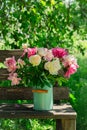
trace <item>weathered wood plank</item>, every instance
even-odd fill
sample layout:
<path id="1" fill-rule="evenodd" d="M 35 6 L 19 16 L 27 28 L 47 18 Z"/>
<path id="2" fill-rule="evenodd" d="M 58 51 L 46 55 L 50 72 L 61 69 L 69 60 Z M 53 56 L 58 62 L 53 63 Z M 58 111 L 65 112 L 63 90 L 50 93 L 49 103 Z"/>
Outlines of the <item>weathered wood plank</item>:
<path id="1" fill-rule="evenodd" d="M 9 87 L 5 88 L 7 87 L 0 87 L 0 100 L 15 100 L 22 99 L 20 100 L 27 99 L 25 100 L 32 99 L 33 95 L 32 90 L 32 88 L 28 87 L 30 88 L 22 87 L 13 87 L 7 88 Z M 61 87 L 53 87 L 53 96 L 54 100 L 55 100 L 69 99 L 69 89 L 64 87 L 59 88 Z"/>
<path id="2" fill-rule="evenodd" d="M 62 130 L 76 130 L 76 119 L 63 119 L 62 122 Z"/>
<path id="3" fill-rule="evenodd" d="M 60 119 L 56 119 L 56 130 L 62 130 L 62 120 Z"/>
<path id="4" fill-rule="evenodd" d="M 76 118 L 76 113 L 71 106 L 71 105 L 64 104 L 60 105 L 54 105 L 52 110 L 48 111 L 37 111 L 33 110 L 33 105 L 31 104 L 22 104 L 24 105 L 14 104 L 13 105 L 11 104 L 6 105 L 8 104 L 1 104 L 0 107 L 0 118 L 33 118 L 44 119 L 48 119 L 46 118 L 51 119 L 49 118 L 58 119 L 63 119 L 68 121 L 68 120 L 72 121 L 70 120 L 75 120 Z M 68 128 L 63 130 L 76 130 L 74 129 L 67 129 L 69 128 L 68 126 L 65 128 Z M 75 124 L 73 123 L 72 123 L 71 126 Z"/>
<path id="5" fill-rule="evenodd" d="M 6 68 L 0 68 L 0 76 L 2 74 L 3 75 L 4 74 L 8 74 L 8 72 Z"/>
<path id="6" fill-rule="evenodd" d="M 0 68 L 0 81 L 5 80 L 9 79 L 8 78 L 8 74 L 9 74 L 6 68 Z"/>
<path id="7" fill-rule="evenodd" d="M 8 75 L 6 74 L 0 74 L 0 81 L 7 80 L 8 79 Z"/>
<path id="8" fill-rule="evenodd" d="M 17 60 L 22 54 L 23 52 L 23 50 L 17 49 L 13 50 L 0 50 L 0 62 L 4 62 L 6 60 L 4 59 L 10 57 L 15 56 Z"/>
<path id="9" fill-rule="evenodd" d="M 69 88 L 67 87 L 54 87 L 54 89 L 53 94 L 54 92 L 53 96 L 54 94 L 54 99 L 56 100 L 69 99 Z"/>
<path id="10" fill-rule="evenodd" d="M 7 88 L 3 87 L 0 87 L 0 100 L 18 100 L 18 99 L 22 100 L 26 99 L 24 100 L 28 100 L 32 99 L 33 95 L 32 93 L 32 89 L 30 88 L 21 87 L 21 88 L 16 87 L 12 87 L 8 88 L 7 86 Z"/>

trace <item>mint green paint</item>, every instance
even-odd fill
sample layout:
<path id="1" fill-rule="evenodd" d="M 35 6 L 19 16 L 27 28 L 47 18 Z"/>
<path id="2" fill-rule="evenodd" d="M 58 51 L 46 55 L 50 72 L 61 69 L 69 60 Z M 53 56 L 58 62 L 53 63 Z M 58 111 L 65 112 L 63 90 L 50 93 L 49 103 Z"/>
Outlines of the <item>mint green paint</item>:
<path id="1" fill-rule="evenodd" d="M 34 109 L 37 110 L 51 110 L 53 107 L 53 87 L 52 86 L 50 87 L 46 86 L 42 89 L 44 89 L 48 90 L 48 93 L 40 93 L 34 92 Z"/>

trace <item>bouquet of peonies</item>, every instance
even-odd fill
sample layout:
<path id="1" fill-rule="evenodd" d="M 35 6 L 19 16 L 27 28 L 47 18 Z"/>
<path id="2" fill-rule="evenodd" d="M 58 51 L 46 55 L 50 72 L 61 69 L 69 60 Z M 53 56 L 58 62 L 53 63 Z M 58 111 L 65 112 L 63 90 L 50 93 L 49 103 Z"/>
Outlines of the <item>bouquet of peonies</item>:
<path id="1" fill-rule="evenodd" d="M 4 63 L 7 68 L 8 72 L 9 70 L 9 75 L 8 80 L 12 81 L 11 82 L 11 85 L 23 85 L 27 87 L 27 86 L 44 87 L 45 84 L 49 86 L 51 86 L 48 84 L 54 84 L 56 82 L 61 82 L 66 80 L 71 77 L 69 76 L 73 74 L 77 71 L 78 66 L 76 58 L 72 55 L 65 49 L 61 48 L 54 48 L 50 49 L 44 48 L 31 48 L 25 47 L 22 56 L 16 61 L 14 56 L 12 57 L 6 58 Z"/>

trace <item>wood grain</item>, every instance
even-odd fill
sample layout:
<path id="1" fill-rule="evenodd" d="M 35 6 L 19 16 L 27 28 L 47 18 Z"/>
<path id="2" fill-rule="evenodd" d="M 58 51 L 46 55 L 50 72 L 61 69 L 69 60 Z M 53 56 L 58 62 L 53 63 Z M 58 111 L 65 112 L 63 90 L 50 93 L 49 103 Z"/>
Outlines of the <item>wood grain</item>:
<path id="1" fill-rule="evenodd" d="M 21 104 L 23 105 L 15 104 L 0 104 L 0 118 L 31 118 L 46 119 L 52 119 L 50 118 L 55 119 L 63 119 L 67 121 L 70 120 L 70 121 L 72 120 L 74 121 L 76 118 L 76 113 L 73 109 L 71 105 L 65 104 L 58 105 L 54 105 L 52 110 L 48 111 L 36 111 L 33 109 L 33 105 L 31 104 Z M 63 130 L 76 130 L 74 129 L 67 129 L 69 128 L 68 124 L 69 125 L 69 123 L 65 125 L 68 125 L 64 127 L 68 128 Z M 72 123 L 70 126 L 71 127 L 74 123 Z M 73 126 L 72 128 L 74 128 Z"/>
<path id="2" fill-rule="evenodd" d="M 4 59 L 10 57 L 15 56 L 17 60 L 22 54 L 23 52 L 23 50 L 17 49 L 13 50 L 0 50 L 0 62 L 4 62 L 6 60 Z"/>
<path id="3" fill-rule="evenodd" d="M 62 122 L 62 130 L 76 130 L 76 119 L 63 119 Z"/>
<path id="4" fill-rule="evenodd" d="M 19 99 L 24 100 L 24 99 L 28 100 L 33 98 L 32 88 L 28 87 L 30 88 L 22 87 L 8 87 L 10 88 L 6 87 L 0 87 L 0 100 L 18 100 Z M 57 87 L 53 87 L 53 96 L 54 100 L 55 100 L 69 99 L 69 89 L 65 87 L 60 87 L 62 88 Z"/>

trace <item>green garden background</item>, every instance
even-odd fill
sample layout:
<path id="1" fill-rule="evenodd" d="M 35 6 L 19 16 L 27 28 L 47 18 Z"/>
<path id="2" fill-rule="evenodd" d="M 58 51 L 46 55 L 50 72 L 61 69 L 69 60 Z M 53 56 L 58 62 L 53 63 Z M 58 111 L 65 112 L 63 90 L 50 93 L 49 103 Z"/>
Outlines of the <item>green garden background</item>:
<path id="1" fill-rule="evenodd" d="M 70 102 L 77 113 L 77 130 L 87 130 L 87 1 L 85 0 L 0 0 L 0 49 L 17 49 L 22 48 L 22 44 L 28 44 L 28 46 L 33 47 L 37 46 L 38 47 L 46 47 L 50 48 L 55 47 L 60 47 L 67 48 L 70 52 L 76 56 L 78 60 L 79 68 L 76 74 L 72 75 L 67 84 L 66 82 L 66 86 L 69 86 L 70 90 L 70 98 L 69 102 Z M 13 120 L 7 119 L 0 119 L 0 130 L 55 130 L 55 122 L 53 119 L 49 120 L 22 119 L 18 120 L 18 119 Z M 5 83 L 0 82 L 0 86 L 1 86 L 5 84 L 6 86 L 7 82 Z M 4 65 L 0 64 L 0 68 Z"/>

